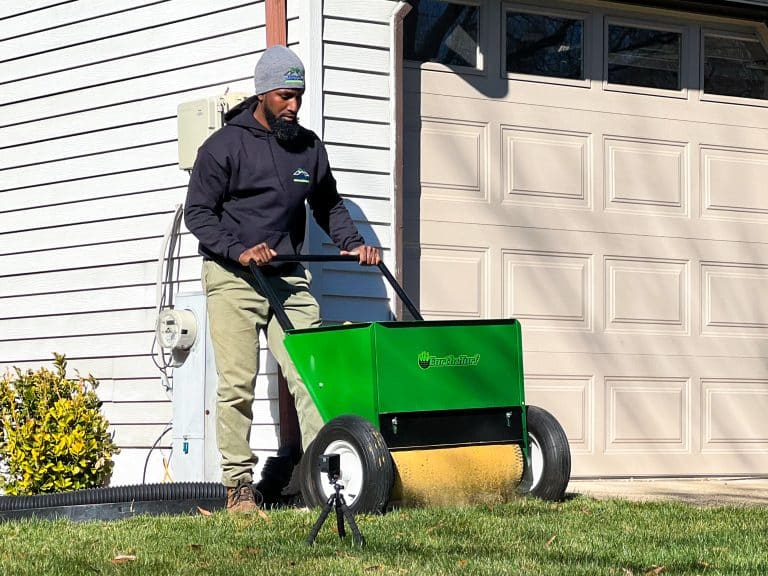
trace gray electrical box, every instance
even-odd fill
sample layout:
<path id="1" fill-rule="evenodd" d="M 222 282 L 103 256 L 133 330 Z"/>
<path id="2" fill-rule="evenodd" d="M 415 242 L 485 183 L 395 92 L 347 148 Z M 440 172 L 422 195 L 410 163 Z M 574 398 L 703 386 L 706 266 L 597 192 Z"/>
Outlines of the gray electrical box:
<path id="1" fill-rule="evenodd" d="M 178 104 L 177 112 L 178 132 L 178 146 L 179 168 L 183 170 L 191 170 L 195 161 L 198 149 L 211 134 L 223 126 L 225 113 L 251 95 L 239 92 L 234 92 Z"/>

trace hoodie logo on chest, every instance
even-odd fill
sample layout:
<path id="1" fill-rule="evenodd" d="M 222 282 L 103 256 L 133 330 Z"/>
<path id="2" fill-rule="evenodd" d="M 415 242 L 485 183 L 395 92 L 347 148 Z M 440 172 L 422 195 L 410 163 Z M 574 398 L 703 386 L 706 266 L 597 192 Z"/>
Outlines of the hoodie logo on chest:
<path id="1" fill-rule="evenodd" d="M 310 181 L 310 175 L 307 171 L 302 168 L 298 168 L 293 174 L 293 182 L 308 184 Z"/>

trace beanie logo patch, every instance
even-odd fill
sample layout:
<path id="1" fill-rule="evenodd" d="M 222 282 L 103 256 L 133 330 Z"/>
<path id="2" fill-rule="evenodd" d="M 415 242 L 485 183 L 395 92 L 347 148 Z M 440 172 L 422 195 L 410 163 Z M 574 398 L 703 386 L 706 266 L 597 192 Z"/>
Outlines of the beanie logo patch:
<path id="1" fill-rule="evenodd" d="M 299 67 L 290 67 L 284 76 L 284 80 L 286 84 L 293 85 L 304 85 L 304 75 L 302 69 Z"/>
<path id="2" fill-rule="evenodd" d="M 307 171 L 302 168 L 298 168 L 293 174 L 293 181 L 299 183 L 310 184 L 310 175 Z"/>

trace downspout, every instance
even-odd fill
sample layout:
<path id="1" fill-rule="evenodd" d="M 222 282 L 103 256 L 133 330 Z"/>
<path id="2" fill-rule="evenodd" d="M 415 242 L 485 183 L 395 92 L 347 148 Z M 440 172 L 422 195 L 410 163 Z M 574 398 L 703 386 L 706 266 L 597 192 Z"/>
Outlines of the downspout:
<path id="1" fill-rule="evenodd" d="M 278 432 L 280 448 L 291 449 L 301 449 L 301 438 L 298 417 L 293 398 L 290 392 L 282 369 L 278 368 Z M 276 45 L 288 46 L 286 0 L 266 0 L 265 13 L 267 48 Z"/>
<path id="2" fill-rule="evenodd" d="M 390 56 L 389 61 L 390 95 L 390 154 L 392 181 L 391 195 L 392 203 L 391 219 L 393 228 L 391 252 L 393 260 L 391 267 L 398 282 L 403 285 L 404 250 L 403 209 L 404 205 L 403 192 L 403 117 L 403 41 L 403 20 L 413 7 L 408 2 L 399 1 L 390 16 Z M 403 303 L 398 299 L 394 304 L 394 314 L 396 318 L 403 318 Z M 390 299 L 394 297 L 390 292 Z"/>
<path id="3" fill-rule="evenodd" d="M 287 29 L 286 0 L 266 0 L 265 9 L 266 34 L 267 44 L 267 48 L 277 44 L 287 46 Z"/>

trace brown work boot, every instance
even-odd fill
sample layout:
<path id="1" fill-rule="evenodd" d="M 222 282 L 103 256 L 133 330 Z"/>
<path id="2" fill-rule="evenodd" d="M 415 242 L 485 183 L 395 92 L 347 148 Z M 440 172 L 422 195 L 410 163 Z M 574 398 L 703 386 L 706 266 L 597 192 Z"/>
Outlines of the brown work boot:
<path id="1" fill-rule="evenodd" d="M 243 513 L 252 513 L 258 510 L 262 500 L 261 495 L 257 490 L 255 490 L 250 482 L 242 482 L 235 487 L 227 487 L 227 497 L 226 508 L 228 512 L 232 514 Z"/>

